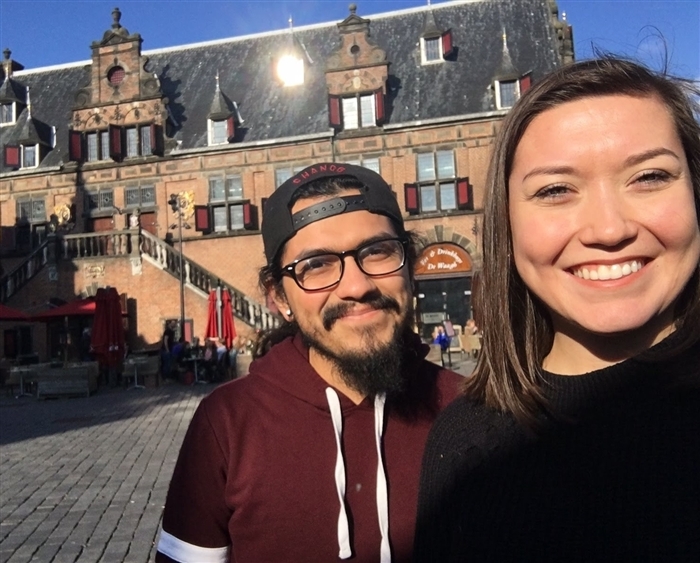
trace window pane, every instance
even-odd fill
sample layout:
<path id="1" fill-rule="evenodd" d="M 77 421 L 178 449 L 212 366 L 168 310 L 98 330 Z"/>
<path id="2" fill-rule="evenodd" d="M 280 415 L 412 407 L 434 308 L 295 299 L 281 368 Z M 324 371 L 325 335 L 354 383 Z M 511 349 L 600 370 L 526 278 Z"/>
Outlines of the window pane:
<path id="1" fill-rule="evenodd" d="M 357 100 L 354 96 L 350 98 L 343 98 L 342 103 L 343 121 L 344 129 L 355 129 L 359 127 L 358 118 L 358 107 Z"/>
<path id="2" fill-rule="evenodd" d="M 440 185 L 440 206 L 441 210 L 452 210 L 457 208 L 456 200 L 455 185 L 454 183 L 446 183 Z"/>
<path id="3" fill-rule="evenodd" d="M 107 130 L 100 132 L 100 160 L 107 160 L 110 158 L 109 153 L 109 134 Z"/>
<path id="4" fill-rule="evenodd" d="M 421 211 L 426 212 L 437 211 L 436 190 L 434 184 L 429 186 L 420 186 Z"/>
<path id="5" fill-rule="evenodd" d="M 278 187 L 293 175 L 291 168 L 282 168 L 276 170 L 276 187 Z"/>
<path id="6" fill-rule="evenodd" d="M 242 180 L 240 176 L 228 176 L 226 179 L 227 196 L 228 200 L 238 200 L 243 198 L 242 184 Z"/>
<path id="7" fill-rule="evenodd" d="M 152 151 L 151 142 L 151 133 L 150 126 L 144 126 L 140 128 L 141 154 L 145 156 L 151 155 Z"/>
<path id="8" fill-rule="evenodd" d="M 379 158 L 375 158 L 371 159 L 367 159 L 363 160 L 362 165 L 364 167 L 374 171 L 377 173 L 381 173 L 380 172 Z"/>
<path id="9" fill-rule="evenodd" d="M 209 181 L 209 188 L 210 186 L 209 197 L 210 201 L 225 201 L 224 182 L 223 178 L 211 178 Z"/>
<path id="10" fill-rule="evenodd" d="M 212 144 L 222 144 L 227 142 L 228 133 L 226 120 L 222 121 L 211 121 L 211 134 Z"/>
<path id="11" fill-rule="evenodd" d="M 125 188 L 125 205 L 128 207 L 138 206 L 140 203 L 140 188 Z"/>
<path id="12" fill-rule="evenodd" d="M 499 81 L 500 99 L 500 108 L 507 108 L 511 107 L 515 104 L 516 98 L 516 81 Z"/>
<path id="13" fill-rule="evenodd" d="M 23 201 L 18 203 L 17 214 L 17 218 L 21 220 L 28 221 L 31 219 L 32 213 L 32 201 Z"/>
<path id="14" fill-rule="evenodd" d="M 452 151 L 439 151 L 436 153 L 437 157 L 437 178 L 455 178 L 454 155 Z"/>
<path id="15" fill-rule="evenodd" d="M 32 219 L 35 221 L 45 221 L 46 219 L 45 200 L 32 200 Z"/>
<path id="16" fill-rule="evenodd" d="M 95 161 L 99 160 L 98 151 L 98 137 L 97 133 L 88 133 L 86 137 L 87 139 L 87 161 Z"/>
<path id="17" fill-rule="evenodd" d="M 361 113 L 361 123 L 363 127 L 367 127 L 376 125 L 375 113 L 374 104 L 374 95 L 366 95 L 360 97 Z"/>
<path id="18" fill-rule="evenodd" d="M 27 146 L 23 146 L 24 158 L 23 166 L 26 168 L 31 168 L 37 166 L 36 153 L 36 145 L 29 145 Z"/>
<path id="19" fill-rule="evenodd" d="M 86 205 L 88 209 L 97 209 L 99 204 L 99 195 L 96 191 L 95 193 L 87 193 L 86 196 Z"/>
<path id="20" fill-rule="evenodd" d="M 13 103 L 8 104 L 4 104 L 0 105 L 0 123 L 13 123 Z"/>
<path id="21" fill-rule="evenodd" d="M 243 211 L 243 207 L 240 205 L 233 205 L 229 207 L 230 213 L 230 221 L 231 229 L 244 229 Z"/>
<path id="22" fill-rule="evenodd" d="M 435 175 L 434 156 L 432 153 L 417 154 L 418 178 L 419 181 L 428 181 L 433 180 L 437 177 Z"/>
<path id="23" fill-rule="evenodd" d="M 99 194 L 99 205 L 100 209 L 111 209 L 113 206 L 113 194 L 112 190 L 102 190 Z"/>
<path id="24" fill-rule="evenodd" d="M 127 141 L 126 154 L 127 157 L 131 157 L 138 156 L 138 132 L 136 128 L 128 128 L 126 131 L 126 137 Z"/>
<path id="25" fill-rule="evenodd" d="M 214 229 L 215 232 L 222 232 L 227 230 L 227 219 L 226 212 L 227 210 L 225 206 L 220 206 L 213 209 Z"/>
<path id="26" fill-rule="evenodd" d="M 440 38 L 431 38 L 424 40 L 425 46 L 425 61 L 434 61 L 440 59 Z"/>
<path id="27" fill-rule="evenodd" d="M 141 205 L 155 204 L 156 200 L 155 199 L 155 190 L 153 186 L 141 187 Z"/>

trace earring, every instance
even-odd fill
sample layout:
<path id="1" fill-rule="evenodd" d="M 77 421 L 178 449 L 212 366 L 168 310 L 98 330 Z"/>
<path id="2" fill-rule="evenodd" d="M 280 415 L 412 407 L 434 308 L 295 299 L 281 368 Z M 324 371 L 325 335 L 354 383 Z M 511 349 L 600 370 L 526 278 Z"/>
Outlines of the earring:
<path id="1" fill-rule="evenodd" d="M 286 315 L 290 317 L 293 317 L 293 313 L 292 313 L 291 309 L 288 308 L 286 311 Z"/>

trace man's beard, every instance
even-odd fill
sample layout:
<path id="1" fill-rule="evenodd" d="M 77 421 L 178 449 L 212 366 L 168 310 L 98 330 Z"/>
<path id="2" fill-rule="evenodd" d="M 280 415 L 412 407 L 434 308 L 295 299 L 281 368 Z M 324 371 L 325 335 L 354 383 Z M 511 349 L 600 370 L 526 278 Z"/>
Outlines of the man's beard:
<path id="1" fill-rule="evenodd" d="M 367 396 L 374 396 L 383 392 L 389 395 L 399 394 L 405 388 L 405 376 L 404 371 L 406 352 L 406 333 L 411 331 L 412 315 L 412 305 L 404 312 L 404 316 L 396 325 L 390 339 L 386 342 L 378 342 L 374 339 L 375 333 L 373 328 L 366 328 L 361 335 L 363 346 L 361 350 L 349 350 L 335 351 L 330 349 L 312 335 L 302 332 L 303 340 L 308 347 L 313 348 L 321 355 L 333 362 L 344 382 L 353 389 Z M 394 310 L 401 315 L 401 307 L 394 298 L 381 294 L 374 294 L 357 302 L 378 309 Z M 323 313 L 322 320 L 324 328 L 328 330 L 354 306 L 355 302 L 344 302 L 326 309 Z"/>

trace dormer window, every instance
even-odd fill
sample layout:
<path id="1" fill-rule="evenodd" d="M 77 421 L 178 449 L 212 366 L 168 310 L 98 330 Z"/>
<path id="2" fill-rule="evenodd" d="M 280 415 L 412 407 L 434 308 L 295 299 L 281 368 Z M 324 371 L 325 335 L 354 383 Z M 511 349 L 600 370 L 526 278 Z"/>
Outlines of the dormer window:
<path id="1" fill-rule="evenodd" d="M 425 36 L 421 38 L 421 56 L 423 64 L 442 62 L 453 54 L 452 37 L 451 29 L 439 35 Z"/>
<path id="2" fill-rule="evenodd" d="M 9 103 L 0 103 L 0 126 L 14 124 L 16 120 L 16 104 L 13 102 Z"/>
<path id="3" fill-rule="evenodd" d="M 331 126 L 347 130 L 378 126 L 384 121 L 384 95 L 381 89 L 373 93 L 358 94 L 350 96 L 329 96 L 329 114 Z"/>
<path id="4" fill-rule="evenodd" d="M 229 128 L 228 119 L 222 120 L 213 120 L 209 119 L 209 145 L 216 145 L 228 143 L 229 133 Z"/>
<path id="5" fill-rule="evenodd" d="M 496 101 L 498 109 L 504 109 L 511 108 L 515 103 L 519 97 L 520 94 L 518 82 L 515 80 L 501 80 L 496 82 Z"/>
<path id="6" fill-rule="evenodd" d="M 21 168 L 34 168 L 38 166 L 38 145 L 21 145 L 22 153 L 22 163 Z"/>
<path id="7" fill-rule="evenodd" d="M 4 163 L 5 167 L 13 169 L 21 169 L 36 168 L 40 162 L 39 153 L 39 144 L 31 144 L 29 145 L 5 145 L 4 150 Z"/>

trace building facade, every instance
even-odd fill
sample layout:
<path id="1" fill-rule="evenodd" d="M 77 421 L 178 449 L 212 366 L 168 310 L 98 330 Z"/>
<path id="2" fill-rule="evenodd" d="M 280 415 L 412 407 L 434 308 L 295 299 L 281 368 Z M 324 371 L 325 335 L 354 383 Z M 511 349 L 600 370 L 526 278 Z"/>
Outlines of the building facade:
<path id="1" fill-rule="evenodd" d="M 379 172 L 393 188 L 409 228 L 424 236 L 417 272 L 417 324 L 425 331 L 447 317 L 459 326 L 471 317 L 471 282 L 481 266 L 480 235 L 487 166 L 498 125 L 518 97 L 539 77 L 573 59 L 572 28 L 559 15 L 556 0 L 459 0 L 367 17 L 360 16 L 353 4 L 346 20 L 147 52 L 141 51 L 142 37 L 125 29 L 119 9 L 112 11 L 112 25 L 92 45 L 91 61 L 33 70 L 25 69 L 5 50 L 0 89 L 0 141 L 3 159 L 0 171 L 0 301 L 35 314 L 58 302 L 94 294 L 98 287 L 114 286 L 124 297 L 132 349 L 157 344 L 166 320 L 184 317 L 187 336 L 204 336 L 210 292 L 218 287 L 229 290 L 239 333 L 270 327 L 277 321 L 257 287 L 257 270 L 265 263 L 259 225 L 266 198 L 295 171 L 318 162 L 362 164 Z M 45 353 L 39 328 L 25 328 L 21 339 Z"/>

